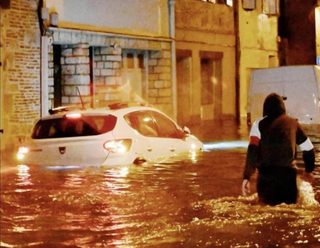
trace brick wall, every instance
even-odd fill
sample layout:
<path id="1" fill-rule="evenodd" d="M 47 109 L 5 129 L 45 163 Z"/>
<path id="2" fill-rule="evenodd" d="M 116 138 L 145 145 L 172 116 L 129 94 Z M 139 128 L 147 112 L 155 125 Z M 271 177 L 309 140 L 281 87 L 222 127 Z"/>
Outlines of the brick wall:
<path id="1" fill-rule="evenodd" d="M 25 0 L 11 0 L 9 9 L 1 9 L 1 60 L 2 64 L 1 73 L 1 101 L 1 128 L 5 130 L 1 137 L 1 149 L 15 149 L 18 145 L 18 141 L 30 133 L 35 121 L 40 116 L 40 67 L 41 63 L 40 58 L 40 33 L 37 12 L 37 1 Z"/>

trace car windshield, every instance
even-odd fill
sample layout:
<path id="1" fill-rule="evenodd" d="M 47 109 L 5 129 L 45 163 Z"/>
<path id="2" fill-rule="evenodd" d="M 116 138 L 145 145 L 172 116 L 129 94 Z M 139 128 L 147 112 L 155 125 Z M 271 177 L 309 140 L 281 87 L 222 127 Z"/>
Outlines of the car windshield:
<path id="1" fill-rule="evenodd" d="M 83 136 L 96 135 L 102 134 L 110 131 L 114 129 L 117 119 L 114 115 L 76 115 L 70 116 L 66 115 L 58 118 L 43 120 L 38 121 L 33 131 L 32 138 L 35 139 L 60 138 L 71 137 Z"/>

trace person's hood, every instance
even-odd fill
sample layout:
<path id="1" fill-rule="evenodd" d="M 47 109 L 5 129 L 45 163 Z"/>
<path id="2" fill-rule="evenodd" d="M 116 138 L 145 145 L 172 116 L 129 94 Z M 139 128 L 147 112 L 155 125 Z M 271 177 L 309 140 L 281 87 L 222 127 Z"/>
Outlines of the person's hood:
<path id="1" fill-rule="evenodd" d="M 266 98 L 264 102 L 263 109 L 263 116 L 268 116 L 274 118 L 275 118 L 286 113 L 285 105 L 283 100 L 281 96 L 275 93 L 270 93 Z"/>

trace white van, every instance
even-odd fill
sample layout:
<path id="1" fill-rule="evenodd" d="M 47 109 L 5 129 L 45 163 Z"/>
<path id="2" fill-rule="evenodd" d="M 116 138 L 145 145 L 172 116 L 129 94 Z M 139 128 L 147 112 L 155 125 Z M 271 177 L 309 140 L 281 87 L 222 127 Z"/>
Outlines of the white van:
<path id="1" fill-rule="evenodd" d="M 258 118 L 262 117 L 263 107 L 264 100 L 268 94 L 274 92 L 282 96 L 284 100 L 287 114 L 298 119 L 301 124 L 312 124 L 320 125 L 320 66 L 309 65 L 297 66 L 285 66 L 273 68 L 259 69 L 253 71 L 250 88 L 248 93 L 247 116 L 247 124 L 250 125 Z"/>

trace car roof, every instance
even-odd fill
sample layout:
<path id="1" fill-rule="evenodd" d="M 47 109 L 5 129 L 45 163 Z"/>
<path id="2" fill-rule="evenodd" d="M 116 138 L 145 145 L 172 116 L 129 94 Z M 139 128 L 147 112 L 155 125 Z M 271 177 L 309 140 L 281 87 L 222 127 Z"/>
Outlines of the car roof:
<path id="1" fill-rule="evenodd" d="M 84 109 L 65 106 L 67 107 L 60 107 L 53 109 L 49 111 L 50 115 L 45 116 L 40 119 L 42 120 L 59 118 L 68 114 L 72 114 L 76 113 L 83 114 L 87 114 L 108 115 L 123 116 L 131 112 L 139 111 L 144 110 L 150 110 L 162 113 L 162 112 L 155 108 L 151 106 L 139 105 L 141 106 L 124 105 L 122 104 L 118 106 L 114 105 L 110 107 L 102 108 L 92 108 Z"/>

